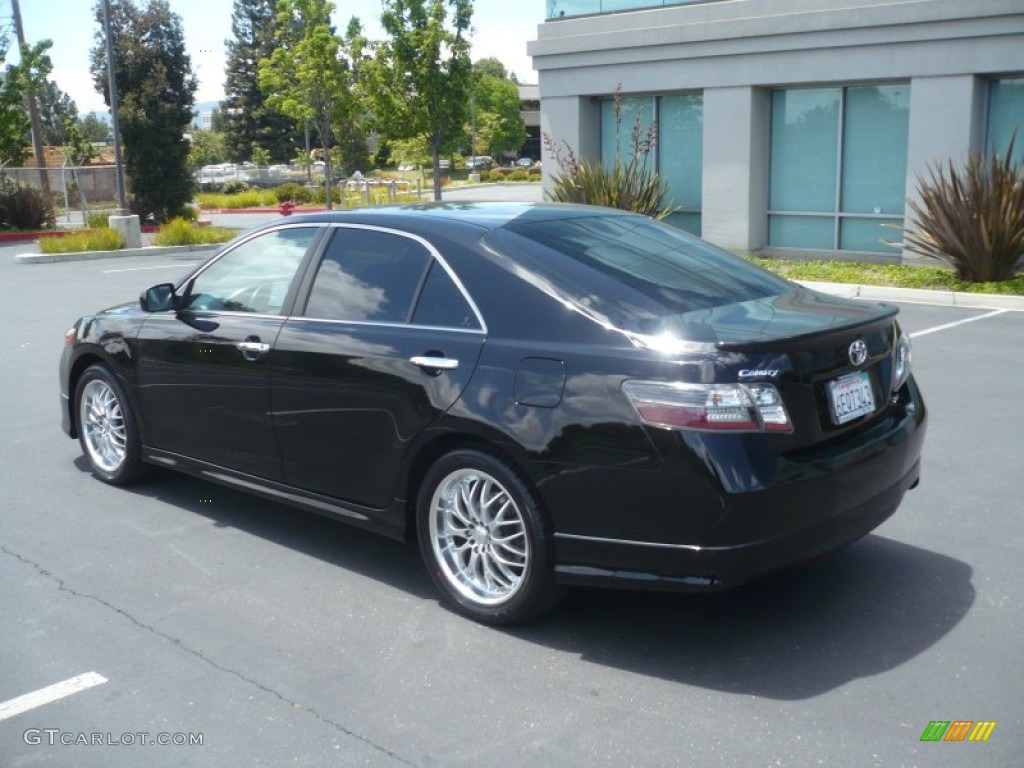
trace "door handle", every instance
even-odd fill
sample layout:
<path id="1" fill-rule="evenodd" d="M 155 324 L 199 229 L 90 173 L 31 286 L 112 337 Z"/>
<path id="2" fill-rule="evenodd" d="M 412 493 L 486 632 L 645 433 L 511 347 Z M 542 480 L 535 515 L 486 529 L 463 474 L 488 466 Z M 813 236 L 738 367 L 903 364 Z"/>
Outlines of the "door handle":
<path id="1" fill-rule="evenodd" d="M 415 356 L 410 358 L 410 362 L 415 365 L 424 369 L 437 371 L 444 370 L 453 370 L 457 368 L 459 364 L 459 360 L 450 358 L 433 356 Z"/>
<path id="2" fill-rule="evenodd" d="M 271 349 L 269 343 L 264 343 L 257 341 L 247 340 L 235 344 L 242 353 L 243 358 L 250 361 L 254 361 L 262 355 L 266 353 Z"/>

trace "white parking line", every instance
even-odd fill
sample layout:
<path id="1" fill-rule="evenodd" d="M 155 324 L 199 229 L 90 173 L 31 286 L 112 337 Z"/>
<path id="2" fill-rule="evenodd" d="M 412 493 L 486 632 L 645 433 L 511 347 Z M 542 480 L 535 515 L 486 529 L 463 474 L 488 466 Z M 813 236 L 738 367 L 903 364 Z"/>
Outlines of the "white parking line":
<path id="1" fill-rule="evenodd" d="M 1003 314 L 1011 310 L 999 309 L 988 313 L 941 325 L 915 332 L 910 334 L 911 338 L 915 338 L 980 320 Z"/>
<path id="2" fill-rule="evenodd" d="M 113 269 L 101 271 L 104 274 L 126 272 L 151 270 L 173 268 L 183 268 L 194 264 L 197 262 L 182 262 L 179 264 L 172 264 L 134 268 Z"/>
<path id="3" fill-rule="evenodd" d="M 107 679 L 95 672 L 89 672 L 0 703 L 0 721 L 4 720 L 30 710 L 58 700 L 95 686 L 105 683 Z"/>

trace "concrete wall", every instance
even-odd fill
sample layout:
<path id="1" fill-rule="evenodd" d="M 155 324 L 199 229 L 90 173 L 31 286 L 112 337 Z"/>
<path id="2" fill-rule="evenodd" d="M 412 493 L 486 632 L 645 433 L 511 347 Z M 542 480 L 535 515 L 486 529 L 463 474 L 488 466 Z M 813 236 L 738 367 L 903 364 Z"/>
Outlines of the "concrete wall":
<path id="1" fill-rule="evenodd" d="M 78 169 L 78 178 L 88 202 L 108 202 L 117 199 L 115 166 L 87 166 Z M 57 195 L 60 203 L 64 204 L 64 196 L 66 191 L 69 205 L 75 209 L 79 204 L 78 194 L 74 186 L 74 177 L 70 169 L 54 168 L 47 167 L 45 171 L 47 175 L 51 192 Z M 35 167 L 25 168 L 14 168 L 8 167 L 3 170 L 7 178 L 19 184 L 41 188 L 41 170 Z"/>
<path id="2" fill-rule="evenodd" d="M 1024 73 L 1024 0 L 721 0 L 702 4 L 660 8 L 545 22 L 528 48 L 539 74 L 543 132 L 571 143 L 592 158 L 600 152 L 598 111 L 578 106 L 611 95 L 620 82 L 625 95 L 704 91 L 704 236 L 736 251 L 765 246 L 771 88 L 910 81 L 911 107 L 908 143 L 907 196 L 914 195 L 916 174 L 938 159 L 961 158 L 983 142 L 987 77 Z"/>

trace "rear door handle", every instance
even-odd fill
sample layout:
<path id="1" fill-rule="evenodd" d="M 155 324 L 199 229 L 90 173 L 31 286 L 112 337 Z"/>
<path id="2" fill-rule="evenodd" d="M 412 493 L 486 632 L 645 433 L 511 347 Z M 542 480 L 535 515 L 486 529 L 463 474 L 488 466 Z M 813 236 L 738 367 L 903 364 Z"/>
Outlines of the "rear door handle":
<path id="1" fill-rule="evenodd" d="M 419 367 L 429 370 L 453 370 L 457 368 L 459 364 L 459 360 L 444 357 L 428 356 L 415 356 L 409 359 L 411 363 Z"/>
<path id="2" fill-rule="evenodd" d="M 237 347 L 244 352 L 249 352 L 258 354 L 262 354 L 268 352 L 271 346 L 267 343 L 249 341 L 237 342 Z"/>

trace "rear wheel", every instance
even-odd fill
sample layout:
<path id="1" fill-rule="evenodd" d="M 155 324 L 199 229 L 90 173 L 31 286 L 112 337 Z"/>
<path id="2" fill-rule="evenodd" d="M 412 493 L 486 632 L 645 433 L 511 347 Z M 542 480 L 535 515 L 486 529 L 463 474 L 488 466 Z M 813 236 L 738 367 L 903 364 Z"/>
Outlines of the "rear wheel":
<path id="1" fill-rule="evenodd" d="M 420 549 L 433 579 L 448 602 L 458 611 L 480 622 L 495 624 L 520 622 L 534 617 L 551 607 L 563 591 L 554 585 L 552 544 L 549 526 L 531 489 L 515 470 L 493 456 L 474 450 L 459 450 L 442 457 L 428 471 L 418 498 L 418 524 Z"/>
<path id="2" fill-rule="evenodd" d="M 94 474 L 103 481 L 115 485 L 125 485 L 136 482 L 144 476 L 146 468 L 141 459 L 141 443 L 135 415 L 123 389 L 109 369 L 101 365 L 94 365 L 87 368 L 78 381 L 75 400 L 80 444 Z"/>

